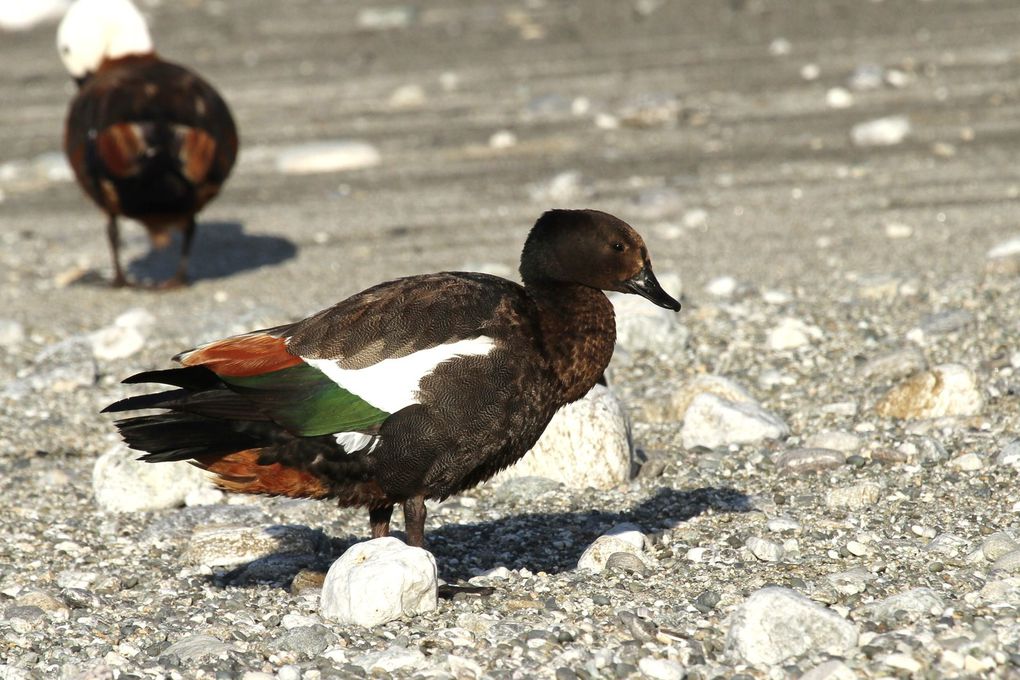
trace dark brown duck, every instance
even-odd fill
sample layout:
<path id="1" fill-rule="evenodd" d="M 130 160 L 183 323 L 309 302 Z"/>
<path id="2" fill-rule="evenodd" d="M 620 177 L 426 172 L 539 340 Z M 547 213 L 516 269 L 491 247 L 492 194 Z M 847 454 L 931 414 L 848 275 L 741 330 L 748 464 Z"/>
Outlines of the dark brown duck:
<path id="1" fill-rule="evenodd" d="M 124 382 L 167 384 L 177 389 L 121 400 L 104 410 L 164 409 L 164 413 L 128 418 L 116 423 L 129 446 L 148 453 L 141 460 L 155 462 L 187 460 L 216 474 L 220 486 L 236 492 L 337 499 L 340 505 L 368 507 L 373 538 L 387 535 L 393 506 L 402 503 L 409 545 L 424 545 L 425 498 L 441 499 L 476 485 L 518 460 L 534 445 L 558 409 L 588 393 L 609 364 L 616 338 L 613 306 L 602 291 L 632 292 L 675 312 L 681 305 L 661 289 L 653 274 L 647 248 L 635 229 L 610 214 L 591 210 L 555 210 L 543 214 L 529 234 L 520 260 L 523 285 L 481 273 L 451 272 L 414 276 L 376 285 L 300 322 L 219 340 L 176 356 L 185 367 L 137 374 Z"/>
<path id="2" fill-rule="evenodd" d="M 218 193 L 234 164 L 238 143 L 235 125 L 227 105 L 214 88 L 192 71 L 156 57 L 145 21 L 129 0 L 75 0 L 58 29 L 58 49 L 68 71 L 80 86 L 70 106 L 65 127 L 64 149 L 80 186 L 108 217 L 107 230 L 115 272 L 113 286 L 128 285 L 119 260 L 118 215 L 141 221 L 157 248 L 168 244 L 172 229 L 183 230 L 183 247 L 177 271 L 162 287 L 172 287 L 186 283 L 188 258 L 195 231 L 195 215 Z"/>

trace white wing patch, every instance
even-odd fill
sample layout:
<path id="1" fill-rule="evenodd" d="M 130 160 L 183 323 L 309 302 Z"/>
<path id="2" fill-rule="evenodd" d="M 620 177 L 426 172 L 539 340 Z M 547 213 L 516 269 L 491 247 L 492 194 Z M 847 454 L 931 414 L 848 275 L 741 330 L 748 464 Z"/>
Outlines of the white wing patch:
<path id="1" fill-rule="evenodd" d="M 418 391 L 421 380 L 433 372 L 440 363 L 456 357 L 467 356 L 484 356 L 489 354 L 495 346 L 495 341 L 487 335 L 421 350 L 403 357 L 387 359 L 362 369 L 353 370 L 341 368 L 334 360 L 301 358 L 319 370 L 341 387 L 364 400 L 373 406 L 388 413 L 394 413 L 410 405 L 418 403 Z"/>
<path id="2" fill-rule="evenodd" d="M 365 434 L 358 432 L 340 432 L 333 435 L 338 445 L 342 447 L 346 453 L 352 453 L 360 451 L 371 445 L 367 452 L 373 451 L 378 442 L 378 436 Z"/>

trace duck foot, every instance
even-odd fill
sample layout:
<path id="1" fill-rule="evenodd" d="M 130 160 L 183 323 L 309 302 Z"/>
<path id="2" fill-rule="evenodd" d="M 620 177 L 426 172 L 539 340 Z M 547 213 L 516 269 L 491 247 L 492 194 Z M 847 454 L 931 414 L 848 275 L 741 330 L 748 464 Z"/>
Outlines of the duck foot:
<path id="1" fill-rule="evenodd" d="M 483 586 L 463 586 L 459 585 L 443 584 L 438 587 L 438 597 L 442 599 L 455 599 L 458 595 L 463 596 L 470 596 L 487 597 L 492 595 L 497 590 L 493 587 Z"/>

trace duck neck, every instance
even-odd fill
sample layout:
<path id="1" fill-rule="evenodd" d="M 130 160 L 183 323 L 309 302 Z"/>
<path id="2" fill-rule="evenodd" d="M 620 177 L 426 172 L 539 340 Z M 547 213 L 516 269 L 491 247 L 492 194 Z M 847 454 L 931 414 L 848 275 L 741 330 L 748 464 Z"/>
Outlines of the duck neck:
<path id="1" fill-rule="evenodd" d="M 602 291 L 582 285 L 553 282 L 525 283 L 527 289 L 538 308 L 543 345 L 552 368 L 561 385 L 562 403 L 566 404 L 584 396 L 603 374 L 612 356 L 616 335 L 615 317 L 612 304 Z"/>

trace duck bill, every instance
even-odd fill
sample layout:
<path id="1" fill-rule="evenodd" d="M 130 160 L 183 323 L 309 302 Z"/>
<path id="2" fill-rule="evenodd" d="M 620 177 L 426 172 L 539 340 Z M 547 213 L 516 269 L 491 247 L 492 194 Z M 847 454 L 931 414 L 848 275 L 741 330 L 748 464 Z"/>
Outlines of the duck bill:
<path id="1" fill-rule="evenodd" d="M 650 265 L 646 263 L 644 267 L 633 277 L 622 284 L 624 291 L 642 296 L 660 307 L 676 311 L 681 310 L 681 304 L 663 290 L 653 273 Z"/>

